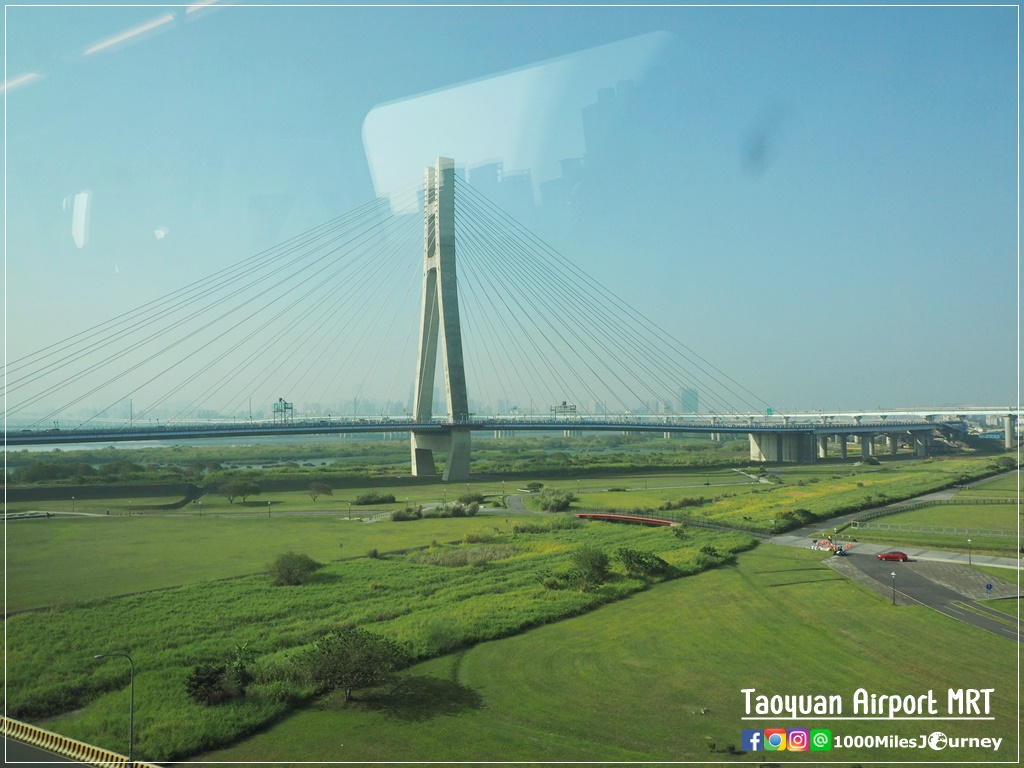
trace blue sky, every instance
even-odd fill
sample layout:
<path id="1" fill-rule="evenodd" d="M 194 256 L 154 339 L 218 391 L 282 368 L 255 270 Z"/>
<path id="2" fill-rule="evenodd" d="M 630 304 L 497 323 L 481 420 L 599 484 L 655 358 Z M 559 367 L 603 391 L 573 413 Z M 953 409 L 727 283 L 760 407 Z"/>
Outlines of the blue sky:
<path id="1" fill-rule="evenodd" d="M 1014 7 L 689 7 L 437 8 L 257 7 L 242 3 L 226 7 L 8 7 L 6 13 L 6 344 L 11 360 L 249 256 L 392 190 L 391 179 L 417 180 L 435 154 L 449 154 L 465 166 L 504 161 L 505 172 L 530 171 L 534 199 L 514 212 L 565 256 L 763 399 L 787 410 L 969 404 L 1008 405 L 1017 401 L 1018 359 L 1017 139 L 1018 13 Z M 570 157 L 582 157 L 585 173 L 567 205 L 543 193 Z M 598 88 L 618 88 L 618 93 L 584 125 L 583 108 L 598 101 Z M 75 231 L 75 199 L 83 193 L 89 228 Z"/>

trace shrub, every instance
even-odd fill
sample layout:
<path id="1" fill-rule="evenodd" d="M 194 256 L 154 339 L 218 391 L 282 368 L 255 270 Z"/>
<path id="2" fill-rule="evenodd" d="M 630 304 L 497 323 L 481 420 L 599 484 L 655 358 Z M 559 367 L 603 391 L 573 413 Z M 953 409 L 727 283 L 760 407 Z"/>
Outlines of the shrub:
<path id="1" fill-rule="evenodd" d="M 653 576 L 665 573 L 669 568 L 669 564 L 664 560 L 655 554 L 626 547 L 621 547 L 617 552 L 617 557 L 623 564 L 627 573 L 632 576 Z"/>
<path id="2" fill-rule="evenodd" d="M 576 549 L 570 554 L 570 560 L 572 567 L 570 574 L 570 581 L 583 592 L 606 581 L 610 574 L 610 560 L 607 554 L 591 546 L 584 546 Z"/>
<path id="3" fill-rule="evenodd" d="M 466 532 L 463 537 L 463 544 L 471 544 L 489 542 L 495 538 L 495 534 L 490 531 L 476 531 L 472 532 Z"/>
<path id="4" fill-rule="evenodd" d="M 359 505 L 367 505 L 388 504 L 395 503 L 396 499 L 393 494 L 383 494 L 370 492 L 362 494 L 356 497 L 355 503 Z"/>
<path id="5" fill-rule="evenodd" d="M 371 559 L 380 559 L 380 555 L 378 549 L 374 547 L 367 551 L 367 557 Z"/>
<path id="6" fill-rule="evenodd" d="M 542 510 L 552 512 L 558 512 L 567 510 L 572 502 L 577 499 L 571 492 L 549 488 L 541 491 L 539 495 L 539 502 Z"/>
<path id="7" fill-rule="evenodd" d="M 232 697 L 229 688 L 227 677 L 227 666 L 223 664 L 205 663 L 196 666 L 186 679 L 185 684 L 187 695 L 197 703 L 209 705 L 217 704 Z"/>
<path id="8" fill-rule="evenodd" d="M 450 567 L 479 566 L 491 561 L 506 558 L 516 554 L 516 550 L 508 546 L 497 544 L 486 544 L 477 546 L 467 545 L 452 547 L 433 547 L 429 549 L 411 554 L 407 557 L 412 562 Z"/>
<path id="9" fill-rule="evenodd" d="M 560 530 L 568 530 L 583 527 L 584 523 L 573 515 L 559 515 L 540 522 L 518 522 L 514 524 L 513 529 L 514 534 L 546 533 L 551 531 Z"/>
<path id="10" fill-rule="evenodd" d="M 405 509 L 392 512 L 391 517 L 391 521 L 408 521 L 420 519 L 426 515 L 418 508 L 416 509 L 406 507 Z"/>
<path id="11" fill-rule="evenodd" d="M 467 493 L 460 496 L 458 500 L 462 503 L 468 505 L 474 503 L 480 504 L 484 502 L 484 496 L 483 494 L 472 492 L 474 493 Z"/>
<path id="12" fill-rule="evenodd" d="M 320 568 L 321 564 L 306 555 L 289 552 L 277 557 L 268 569 L 272 582 L 277 586 L 294 586 L 302 584 L 310 574 Z"/>

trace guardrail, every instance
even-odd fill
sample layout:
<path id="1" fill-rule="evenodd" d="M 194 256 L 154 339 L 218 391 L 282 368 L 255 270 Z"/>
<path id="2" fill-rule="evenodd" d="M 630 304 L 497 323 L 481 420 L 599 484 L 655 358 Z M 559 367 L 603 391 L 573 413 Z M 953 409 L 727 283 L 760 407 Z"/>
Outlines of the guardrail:
<path id="1" fill-rule="evenodd" d="M 2 720 L 3 730 L 5 736 L 69 758 L 76 761 L 101 768 L 161 768 L 157 765 L 136 760 L 130 762 L 125 756 L 4 716 L 0 716 Z"/>
<path id="2" fill-rule="evenodd" d="M 883 523 L 865 523 L 865 521 L 881 517 L 924 508 L 939 506 L 961 506 L 1018 504 L 1015 499 L 934 499 L 915 502 L 876 509 L 864 513 L 850 523 L 850 528 L 857 530 L 881 530 L 901 532 L 940 533 L 1001 537 L 1017 537 L 1016 530 L 994 529 L 973 529 L 956 526 L 936 526 Z"/>

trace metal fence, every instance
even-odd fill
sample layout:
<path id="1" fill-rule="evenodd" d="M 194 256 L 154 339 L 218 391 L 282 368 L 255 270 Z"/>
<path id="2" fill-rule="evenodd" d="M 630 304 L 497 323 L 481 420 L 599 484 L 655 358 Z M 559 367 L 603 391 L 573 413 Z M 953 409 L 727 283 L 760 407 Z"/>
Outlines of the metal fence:
<path id="1" fill-rule="evenodd" d="M 971 528 L 955 526 L 933 526 L 917 524 L 870 523 L 864 521 L 908 511 L 937 506 L 1016 505 L 1017 499 L 980 499 L 972 500 L 946 499 L 944 500 L 928 500 L 877 509 L 864 513 L 851 523 L 851 528 L 858 530 L 869 530 L 920 533 L 933 533 L 969 536 L 985 536 L 999 538 L 1016 538 L 1017 530 Z"/>

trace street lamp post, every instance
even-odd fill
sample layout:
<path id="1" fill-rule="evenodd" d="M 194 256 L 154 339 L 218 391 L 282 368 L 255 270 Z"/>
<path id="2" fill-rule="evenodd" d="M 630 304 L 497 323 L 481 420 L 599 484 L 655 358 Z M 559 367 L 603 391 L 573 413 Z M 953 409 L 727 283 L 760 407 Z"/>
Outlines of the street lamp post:
<path id="1" fill-rule="evenodd" d="M 271 503 L 268 499 L 267 505 L 268 513 L 268 519 L 271 515 Z"/>
<path id="2" fill-rule="evenodd" d="M 972 556 L 971 539 L 969 538 L 968 537 L 967 541 L 969 549 L 968 556 L 969 554 L 969 565 L 972 565 Z"/>
<path id="3" fill-rule="evenodd" d="M 73 510 L 72 509 L 73 513 L 74 514 L 76 510 L 75 496 L 72 496 Z"/>
<path id="4" fill-rule="evenodd" d="M 895 597 L 895 583 L 896 573 L 891 571 L 892 595 L 892 603 L 895 607 L 896 604 Z"/>
<path id="5" fill-rule="evenodd" d="M 135 670 L 134 663 L 130 656 L 126 653 L 109 653 L 95 655 L 94 659 L 100 659 L 118 656 L 128 659 L 130 666 L 130 698 L 129 721 L 129 737 L 128 760 L 129 764 L 133 762 L 134 722 L 134 680 Z"/>

